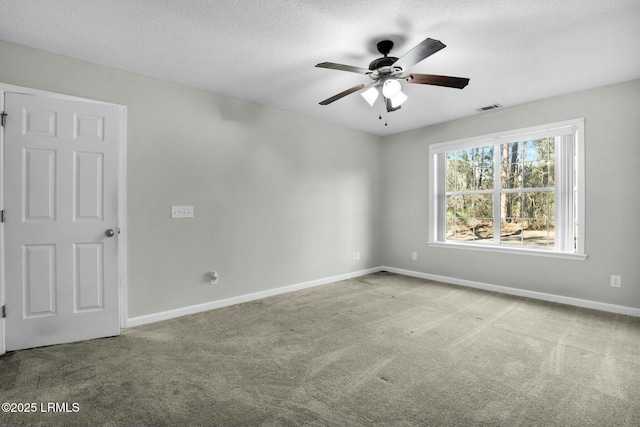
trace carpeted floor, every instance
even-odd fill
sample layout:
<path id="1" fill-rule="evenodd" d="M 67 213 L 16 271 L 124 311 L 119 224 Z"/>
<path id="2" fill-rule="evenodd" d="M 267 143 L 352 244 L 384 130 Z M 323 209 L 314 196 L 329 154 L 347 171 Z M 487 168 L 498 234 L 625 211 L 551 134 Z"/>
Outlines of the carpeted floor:
<path id="1" fill-rule="evenodd" d="M 477 425 L 640 426 L 640 318 L 625 316 L 521 298 L 385 273 L 377 274 L 127 330 L 120 337 L 14 352 L 0 358 L 0 402 L 36 403 L 35 413 L 0 413 L 0 425 L 32 425 L 181 426 L 192 425 L 255 426 L 358 426 Z M 49 403 L 58 403 L 69 412 L 47 412 Z"/>

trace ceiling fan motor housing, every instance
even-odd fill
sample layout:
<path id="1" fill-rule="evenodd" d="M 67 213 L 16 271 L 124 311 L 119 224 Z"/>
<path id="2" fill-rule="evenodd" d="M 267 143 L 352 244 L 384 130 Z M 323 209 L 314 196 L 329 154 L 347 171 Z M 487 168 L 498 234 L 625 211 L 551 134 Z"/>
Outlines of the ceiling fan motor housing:
<path id="1" fill-rule="evenodd" d="M 371 70 L 375 70 L 381 67 L 390 66 L 398 60 L 398 58 L 394 57 L 385 57 L 387 56 L 380 58 L 376 59 L 370 63 L 369 68 Z"/>

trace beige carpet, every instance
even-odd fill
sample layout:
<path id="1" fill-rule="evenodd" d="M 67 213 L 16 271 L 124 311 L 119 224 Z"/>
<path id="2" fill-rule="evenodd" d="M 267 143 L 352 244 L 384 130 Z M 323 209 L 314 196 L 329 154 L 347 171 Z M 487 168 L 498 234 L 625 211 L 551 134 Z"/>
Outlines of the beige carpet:
<path id="1" fill-rule="evenodd" d="M 571 307 L 379 272 L 364 277 L 123 331 L 120 337 L 14 352 L 0 358 L 0 402 L 37 403 L 36 413 L 0 413 L 1 425 L 119 425 L 358 426 L 477 425 L 640 426 L 640 318 Z M 50 403 L 68 403 L 68 412 L 41 412 Z"/>

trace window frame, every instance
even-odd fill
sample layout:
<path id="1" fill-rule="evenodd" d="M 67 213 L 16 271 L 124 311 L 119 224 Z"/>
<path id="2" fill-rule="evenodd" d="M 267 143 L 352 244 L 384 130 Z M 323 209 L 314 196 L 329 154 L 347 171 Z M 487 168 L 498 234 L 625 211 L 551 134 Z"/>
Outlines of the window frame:
<path id="1" fill-rule="evenodd" d="M 429 145 L 429 230 L 428 245 L 435 247 L 455 248 L 484 251 L 583 260 L 587 258 L 585 251 L 585 223 L 584 118 L 570 120 L 505 131 L 474 137 L 433 144 Z M 494 156 L 499 156 L 498 147 L 502 144 L 541 138 L 551 136 L 563 136 L 563 143 L 555 147 L 557 172 L 554 187 L 556 193 L 564 194 L 570 187 L 572 198 L 560 200 L 556 196 L 556 244 L 552 247 L 518 246 L 495 242 L 485 243 L 446 240 L 445 232 L 446 214 L 446 178 L 445 157 L 447 152 L 494 145 Z M 576 240 L 575 249 L 570 243 L 574 236 Z M 500 182 L 494 180 L 494 185 L 500 187 Z M 496 222 L 496 212 L 494 208 L 493 218 Z M 559 236 L 558 229 L 566 231 Z M 569 226 L 572 230 L 568 234 Z"/>

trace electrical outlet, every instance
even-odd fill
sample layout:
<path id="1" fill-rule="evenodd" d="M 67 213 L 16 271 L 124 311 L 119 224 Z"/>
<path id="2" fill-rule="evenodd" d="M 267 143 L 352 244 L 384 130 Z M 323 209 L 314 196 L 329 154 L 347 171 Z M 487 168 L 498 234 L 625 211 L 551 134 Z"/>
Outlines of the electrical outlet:
<path id="1" fill-rule="evenodd" d="M 361 254 L 360 256 L 360 252 L 353 252 L 352 255 L 352 259 L 355 260 L 360 260 Z"/>
<path id="2" fill-rule="evenodd" d="M 208 275 L 209 281 L 209 285 L 214 285 L 218 284 L 218 278 L 219 280 L 218 273 L 215 271 L 210 271 Z"/>
<path id="3" fill-rule="evenodd" d="M 620 288 L 621 286 L 621 276 L 617 275 L 611 275 L 610 283 L 611 287 L 615 287 Z"/>
<path id="4" fill-rule="evenodd" d="M 194 213 L 193 206 L 171 206 L 171 218 L 192 218 L 194 217 Z"/>
<path id="5" fill-rule="evenodd" d="M 412 260 L 416 260 L 418 259 L 418 255 L 417 252 L 412 252 Z"/>

